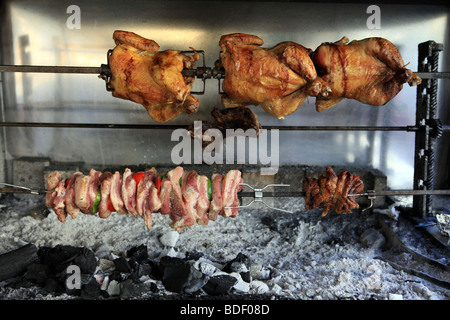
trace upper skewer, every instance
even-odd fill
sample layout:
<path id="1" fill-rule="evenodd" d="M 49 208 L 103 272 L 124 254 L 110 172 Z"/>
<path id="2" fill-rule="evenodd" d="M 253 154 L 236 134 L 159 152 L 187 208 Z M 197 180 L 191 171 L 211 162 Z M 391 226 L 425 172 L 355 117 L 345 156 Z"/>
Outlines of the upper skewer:
<path id="1" fill-rule="evenodd" d="M 101 75 L 105 73 L 111 73 L 107 64 L 103 64 L 99 67 L 69 66 L 50 66 L 28 65 L 0 65 L 0 72 L 17 72 L 40 73 L 67 73 L 90 74 L 97 74 Z M 190 77 L 194 77 L 202 79 L 208 79 L 212 78 L 219 79 L 223 78 L 224 74 L 222 68 L 218 67 L 211 68 L 211 67 L 202 66 L 197 68 L 185 69 L 182 72 L 183 76 Z M 423 79 L 439 79 L 450 78 L 450 72 L 413 72 Z M 196 52 L 202 52 L 200 49 Z M 188 52 L 187 50 L 182 52 Z"/>

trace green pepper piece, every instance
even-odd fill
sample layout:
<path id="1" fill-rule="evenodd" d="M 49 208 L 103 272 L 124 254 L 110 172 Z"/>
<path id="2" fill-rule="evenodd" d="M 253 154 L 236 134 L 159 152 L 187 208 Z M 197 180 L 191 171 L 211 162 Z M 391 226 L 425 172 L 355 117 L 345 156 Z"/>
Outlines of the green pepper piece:
<path id="1" fill-rule="evenodd" d="M 211 201 L 212 201 L 212 183 L 211 179 L 208 179 L 208 200 Z"/>
<path id="2" fill-rule="evenodd" d="M 92 209 L 92 213 L 94 213 L 98 212 L 99 203 L 101 202 L 101 190 L 100 185 L 97 190 L 96 195 L 95 201 Z"/>

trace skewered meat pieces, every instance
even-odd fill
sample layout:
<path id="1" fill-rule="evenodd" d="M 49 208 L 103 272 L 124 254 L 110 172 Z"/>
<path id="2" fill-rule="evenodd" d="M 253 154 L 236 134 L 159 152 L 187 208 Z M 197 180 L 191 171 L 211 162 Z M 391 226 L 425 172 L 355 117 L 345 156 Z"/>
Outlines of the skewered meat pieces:
<path id="1" fill-rule="evenodd" d="M 362 192 L 364 185 L 357 175 L 353 175 L 346 171 L 341 172 L 338 177 L 331 167 L 327 167 L 325 176 L 322 175 L 318 178 L 306 177 L 303 182 L 302 189 L 306 194 L 305 197 L 305 208 L 308 210 L 319 208 L 323 209 L 322 217 L 325 217 L 331 209 L 339 214 L 344 213 L 351 213 L 352 209 L 360 208 L 358 204 L 355 200 L 354 196 L 349 196 L 349 194 L 356 194 Z"/>
<path id="2" fill-rule="evenodd" d="M 334 106 L 344 98 L 357 100 L 363 103 L 376 106 L 384 105 L 397 95 L 403 89 L 403 84 L 407 83 L 411 86 L 419 85 L 422 81 L 419 77 L 406 67 L 398 50 L 390 41 L 382 38 L 370 38 L 349 42 L 348 37 L 344 37 L 335 43 L 322 43 L 313 54 L 313 61 L 319 75 L 331 87 L 331 92 L 328 97 L 317 97 L 316 102 L 316 111 L 321 112 Z"/>
<path id="3" fill-rule="evenodd" d="M 237 33 L 222 36 L 219 43 L 221 50 L 221 62 L 225 70 L 225 77 L 222 85 L 225 94 L 222 98 L 223 105 L 227 108 L 240 107 L 248 105 L 260 105 L 267 112 L 274 115 L 280 119 L 296 111 L 308 96 L 327 96 L 330 90 L 326 83 L 317 75 L 316 70 L 310 56 L 311 50 L 293 42 L 283 42 L 270 49 L 262 48 L 263 40 L 256 36 L 247 34 Z"/>
<path id="4" fill-rule="evenodd" d="M 131 32 L 116 30 L 113 35 L 116 46 L 108 60 L 112 74 L 110 85 L 113 90 L 112 96 L 133 101 L 144 106 L 153 120 L 162 123 L 170 120 L 184 112 L 189 114 L 196 112 L 199 106 L 199 100 L 190 93 L 194 80 L 193 76 L 184 78 L 181 72 L 184 68 L 191 68 L 199 58 L 198 52 L 188 56 L 176 50 L 159 51 L 159 46 L 155 41 L 144 38 Z"/>
<path id="5" fill-rule="evenodd" d="M 151 230 L 152 224 L 152 214 L 158 212 L 169 215 L 171 222 L 171 227 L 177 230 L 192 226 L 197 222 L 200 225 L 207 225 L 210 220 L 215 221 L 218 215 L 236 217 L 238 213 L 237 208 L 225 208 L 229 206 L 235 207 L 239 206 L 239 200 L 236 193 L 243 189 L 240 170 L 231 170 L 223 176 L 217 173 L 213 174 L 211 179 L 194 171 L 184 171 L 182 167 L 177 167 L 160 177 L 154 167 L 143 172 L 133 172 L 127 168 L 122 176 L 117 170 L 114 174 L 110 172 L 102 172 L 91 169 L 89 175 L 77 172 L 67 179 L 63 179 L 58 171 L 50 173 L 46 178 L 46 187 L 48 191 L 46 198 L 46 205 L 55 212 L 61 222 L 65 222 L 68 213 L 75 219 L 80 212 L 86 214 L 97 214 L 102 218 L 108 218 L 112 212 L 143 216 L 145 225 Z"/>

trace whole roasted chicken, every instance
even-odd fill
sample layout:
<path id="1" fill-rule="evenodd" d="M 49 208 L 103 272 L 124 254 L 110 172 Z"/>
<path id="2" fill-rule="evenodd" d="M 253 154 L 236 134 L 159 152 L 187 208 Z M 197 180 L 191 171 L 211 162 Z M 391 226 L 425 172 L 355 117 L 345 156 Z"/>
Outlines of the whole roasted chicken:
<path id="1" fill-rule="evenodd" d="M 199 58 L 198 53 L 188 56 L 176 50 L 159 51 L 159 46 L 155 41 L 144 38 L 132 32 L 116 30 L 113 35 L 116 46 L 109 58 L 109 63 L 112 74 L 110 86 L 113 90 L 112 95 L 119 98 L 126 99 L 143 105 L 152 119 L 161 123 L 172 119 L 184 112 L 189 114 L 196 112 L 199 106 L 199 100 L 190 93 L 194 81 L 193 77 L 184 78 L 181 72 L 184 68 L 191 68 Z"/>
<path id="2" fill-rule="evenodd" d="M 370 38 L 349 42 L 347 36 L 334 43 L 322 43 L 313 54 L 313 61 L 319 76 L 331 87 L 331 93 L 326 97 L 317 97 L 316 102 L 316 109 L 320 112 L 330 108 L 340 102 L 343 98 L 354 99 L 366 104 L 377 106 L 384 105 L 397 95 L 403 89 L 403 84 L 407 83 L 411 86 L 419 85 L 422 81 L 419 77 L 406 67 L 398 50 L 390 41 L 382 38 Z"/>
<path id="3" fill-rule="evenodd" d="M 226 94 L 222 96 L 222 103 L 226 108 L 241 107 L 248 105 L 259 105 L 267 112 L 279 118 L 283 118 L 296 111 L 308 96 L 328 96 L 329 88 L 325 82 L 317 76 L 316 70 L 310 56 L 311 50 L 293 42 L 283 42 L 270 49 L 262 48 L 263 40 L 256 36 L 247 34 L 237 33 L 222 36 L 219 43 L 221 50 L 221 62 L 225 70 L 225 76 L 222 86 L 223 90 Z"/>

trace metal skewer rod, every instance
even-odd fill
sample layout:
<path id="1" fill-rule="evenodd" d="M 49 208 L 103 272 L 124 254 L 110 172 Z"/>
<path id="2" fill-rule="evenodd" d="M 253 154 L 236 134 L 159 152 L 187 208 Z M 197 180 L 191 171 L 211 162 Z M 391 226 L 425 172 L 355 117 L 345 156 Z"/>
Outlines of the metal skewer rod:
<path id="1" fill-rule="evenodd" d="M 0 122 L 0 127 L 29 127 L 60 128 L 87 128 L 110 129 L 170 129 L 187 128 L 190 124 L 172 125 L 146 124 L 122 124 L 100 123 L 61 123 L 39 122 Z M 277 126 L 263 126 L 263 129 L 271 130 L 300 131 L 407 131 L 411 132 L 420 130 L 417 126 Z M 450 130 L 450 126 L 443 126 L 443 131 Z"/>
<path id="2" fill-rule="evenodd" d="M 71 66 L 44 66 L 22 65 L 0 65 L 0 72 L 18 72 L 41 73 L 68 73 L 91 74 L 100 74 L 104 69 L 101 67 L 93 67 Z"/>
<path id="3" fill-rule="evenodd" d="M 103 67 L 95 67 L 73 66 L 50 66 L 28 65 L 0 65 L 0 72 L 19 72 L 42 73 L 76 73 L 95 74 L 99 74 L 103 71 Z M 413 72 L 417 75 L 423 79 L 435 79 L 450 78 L 450 72 Z M 195 75 L 199 78 L 203 77 L 196 73 L 195 69 L 186 69 L 182 71 L 187 75 L 185 76 L 191 76 Z M 209 78 L 211 76 L 206 76 Z M 201 50 L 196 51 L 200 52 Z"/>

